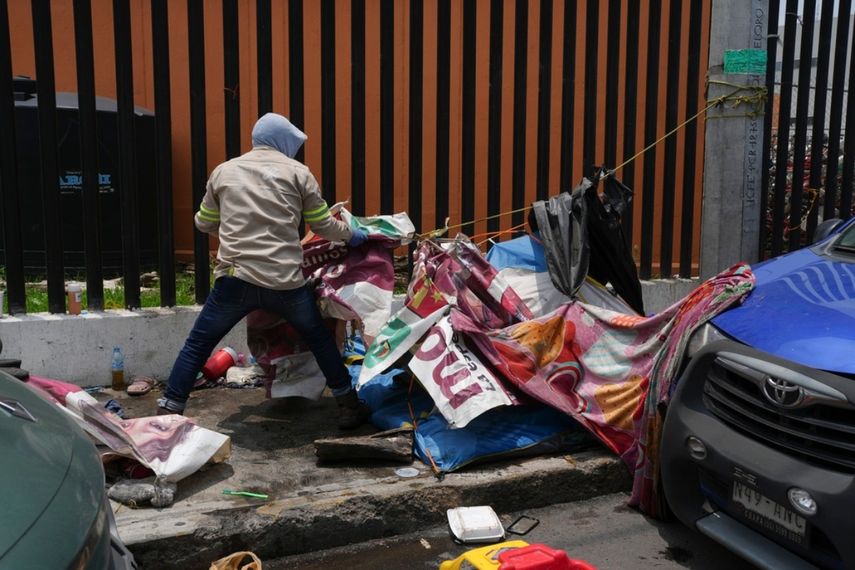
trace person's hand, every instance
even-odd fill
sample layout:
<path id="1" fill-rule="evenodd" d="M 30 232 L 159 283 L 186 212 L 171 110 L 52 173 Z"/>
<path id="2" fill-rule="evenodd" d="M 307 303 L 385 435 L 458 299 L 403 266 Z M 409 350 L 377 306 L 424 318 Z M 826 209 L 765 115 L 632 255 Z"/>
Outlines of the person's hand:
<path id="1" fill-rule="evenodd" d="M 366 232 L 358 228 L 352 228 L 352 236 L 346 244 L 351 247 L 356 247 L 360 245 L 367 240 L 368 236 Z"/>

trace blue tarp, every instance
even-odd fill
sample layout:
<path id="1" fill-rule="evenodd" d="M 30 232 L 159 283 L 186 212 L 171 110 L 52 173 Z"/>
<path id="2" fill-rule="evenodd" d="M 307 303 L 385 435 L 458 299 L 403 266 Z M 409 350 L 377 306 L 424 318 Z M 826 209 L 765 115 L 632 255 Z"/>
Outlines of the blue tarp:
<path id="1" fill-rule="evenodd" d="M 529 405 L 496 408 L 476 418 L 463 428 L 450 428 L 442 415 L 435 411 L 432 399 L 416 381 L 410 390 L 410 373 L 400 369 L 392 369 L 375 377 L 360 389 L 359 396 L 372 408 L 371 422 L 381 429 L 386 430 L 411 425 L 415 415 L 414 454 L 429 466 L 433 462 L 442 474 L 476 462 L 513 456 L 535 455 L 589 445 L 593 441 L 590 435 L 572 418 L 550 407 L 537 403 Z M 345 354 L 352 356 L 364 354 L 364 348 L 358 338 L 349 343 Z M 362 366 L 357 363 L 348 367 L 355 386 Z M 408 392 L 412 411 L 408 405 Z"/>
<path id="2" fill-rule="evenodd" d="M 546 263 L 545 254 L 542 244 L 530 236 L 527 235 L 493 245 L 486 255 L 486 260 L 497 269 L 514 268 L 527 269 L 537 272 L 547 272 L 548 268 Z"/>

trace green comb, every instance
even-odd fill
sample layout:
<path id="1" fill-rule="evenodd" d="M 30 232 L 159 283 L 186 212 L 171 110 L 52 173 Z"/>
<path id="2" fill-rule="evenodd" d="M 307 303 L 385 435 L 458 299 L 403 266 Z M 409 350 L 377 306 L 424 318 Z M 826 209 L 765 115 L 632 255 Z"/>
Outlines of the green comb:
<path id="1" fill-rule="evenodd" d="M 246 491 L 237 491 L 226 489 L 222 493 L 228 495 L 243 496 L 252 498 L 263 499 L 268 499 L 268 495 L 259 493 L 255 493 Z"/>

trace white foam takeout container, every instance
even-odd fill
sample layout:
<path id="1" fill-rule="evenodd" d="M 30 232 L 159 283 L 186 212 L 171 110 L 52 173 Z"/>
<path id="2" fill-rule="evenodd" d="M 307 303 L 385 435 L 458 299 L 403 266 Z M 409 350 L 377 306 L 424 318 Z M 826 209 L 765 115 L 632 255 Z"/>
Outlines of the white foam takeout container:
<path id="1" fill-rule="evenodd" d="M 504 538 L 504 529 L 498 516 L 490 506 L 476 506 L 474 507 L 459 507 L 447 510 L 448 521 L 452 535 L 461 542 L 495 542 Z"/>

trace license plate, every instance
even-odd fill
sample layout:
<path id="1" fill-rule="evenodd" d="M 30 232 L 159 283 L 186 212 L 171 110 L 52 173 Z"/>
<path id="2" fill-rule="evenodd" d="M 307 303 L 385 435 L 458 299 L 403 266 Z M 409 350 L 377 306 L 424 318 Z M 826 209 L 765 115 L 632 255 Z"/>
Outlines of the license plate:
<path id="1" fill-rule="evenodd" d="M 784 507 L 761 494 L 756 490 L 734 481 L 732 491 L 732 499 L 735 504 L 742 507 L 742 516 L 746 519 L 765 529 L 794 542 L 805 545 L 807 532 L 807 524 L 805 519 L 791 510 Z"/>

